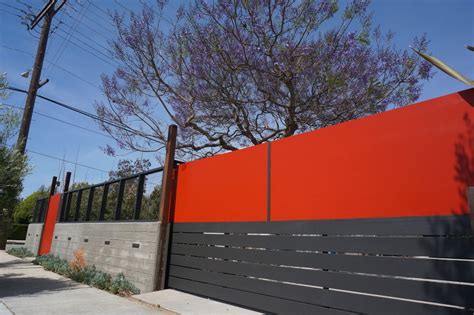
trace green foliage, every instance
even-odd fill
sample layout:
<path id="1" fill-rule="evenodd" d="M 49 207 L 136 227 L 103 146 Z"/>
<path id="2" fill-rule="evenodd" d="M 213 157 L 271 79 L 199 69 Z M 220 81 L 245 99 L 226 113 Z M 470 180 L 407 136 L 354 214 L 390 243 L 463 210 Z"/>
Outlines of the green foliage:
<path id="1" fill-rule="evenodd" d="M 92 280 L 95 276 L 97 272 L 97 271 L 94 265 L 90 266 L 87 266 L 74 271 L 70 274 L 70 278 L 78 282 L 85 283 L 83 284 L 91 285 L 92 281 Z"/>
<path id="2" fill-rule="evenodd" d="M 23 179 L 29 171 L 26 157 L 13 148 L 9 147 L 7 142 L 14 136 L 17 130 L 19 119 L 18 114 L 4 108 L 0 105 L 0 249 L 5 249 L 6 241 L 12 227 L 13 219 L 13 209 L 18 201 L 18 198 L 23 188 Z M 0 98 L 5 98 L 7 95 L 5 88 L 8 85 L 4 74 L 0 75 Z"/>
<path id="3" fill-rule="evenodd" d="M 39 190 L 34 192 L 28 196 L 19 203 L 17 205 L 14 209 L 14 222 L 27 224 L 31 222 L 32 214 L 38 199 L 44 198 L 48 196 L 48 192 L 45 190 Z"/>
<path id="4" fill-rule="evenodd" d="M 103 290 L 107 290 L 110 288 L 111 282 L 112 277 L 108 274 L 101 271 L 96 271 L 95 275 L 94 276 L 91 281 L 91 285 L 98 288 Z"/>
<path id="5" fill-rule="evenodd" d="M 8 254 L 21 258 L 30 257 L 34 257 L 34 254 L 24 247 L 19 247 L 15 248 L 12 248 L 8 250 L 7 251 Z"/>
<path id="6" fill-rule="evenodd" d="M 109 180 L 118 179 L 136 174 L 148 170 L 151 165 L 150 161 L 147 159 L 136 159 L 135 161 L 123 159 L 118 161 L 117 170 L 109 172 Z M 125 183 L 122 206 L 121 215 L 121 220 L 132 220 L 136 201 L 136 191 L 138 183 L 138 178 L 127 180 Z M 115 184 L 110 186 L 108 198 L 108 202 L 111 199 L 116 200 L 118 195 L 119 185 Z"/>
<path id="7" fill-rule="evenodd" d="M 112 281 L 109 289 L 113 294 L 126 295 L 134 294 L 138 294 L 141 292 L 135 286 L 126 279 L 123 273 L 119 273 Z"/>
<path id="8" fill-rule="evenodd" d="M 64 259 L 62 259 L 53 255 L 44 255 L 36 257 L 34 263 L 43 266 L 45 270 L 49 270 L 70 278 L 75 281 L 96 287 L 103 290 L 106 290 L 112 293 L 124 296 L 134 294 L 139 294 L 140 290 L 127 280 L 122 272 L 112 279 L 111 275 L 96 269 L 94 265 L 82 267 L 75 270 L 71 269 L 70 264 Z"/>
<path id="9" fill-rule="evenodd" d="M 36 257 L 36 259 L 34 263 L 36 263 L 42 266 L 45 270 L 52 271 L 58 273 L 62 275 L 69 276 L 71 272 L 69 265 L 69 264 L 66 259 L 62 259 L 53 255 L 47 254 L 49 255 L 45 255 Z"/>
<path id="10" fill-rule="evenodd" d="M 26 238 L 27 231 L 28 227 L 28 224 L 13 224 L 9 234 L 8 234 L 7 238 L 10 240 L 25 240 Z"/>
<path id="11" fill-rule="evenodd" d="M 15 135 L 17 131 L 20 119 L 19 114 L 11 109 L 4 106 L 0 103 L 0 145 L 6 145 L 7 141 L 11 139 Z M 5 74 L 0 74 L 0 99 L 7 99 L 8 95 L 6 88 L 8 85 Z"/>

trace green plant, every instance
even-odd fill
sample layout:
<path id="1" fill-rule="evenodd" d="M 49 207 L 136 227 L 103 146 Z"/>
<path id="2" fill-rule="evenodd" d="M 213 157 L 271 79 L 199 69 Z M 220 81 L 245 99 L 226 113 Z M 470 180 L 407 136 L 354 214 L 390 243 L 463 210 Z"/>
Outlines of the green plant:
<path id="1" fill-rule="evenodd" d="M 6 98 L 9 94 L 5 91 L 8 86 L 5 74 L 0 74 L 0 249 L 5 249 L 7 240 L 11 230 L 13 221 L 13 210 L 18 201 L 21 192 L 23 188 L 23 180 L 29 171 L 27 157 L 22 154 L 17 150 L 9 145 L 17 131 L 20 120 L 19 114 L 10 109 L 5 108 L 1 103 L 1 99 Z"/>
<path id="2" fill-rule="evenodd" d="M 93 266 L 87 266 L 82 268 L 76 269 L 71 272 L 70 278 L 78 282 L 84 283 L 85 284 L 90 285 L 92 284 L 92 280 L 95 276 L 97 272 L 96 268 L 92 265 Z"/>
<path id="3" fill-rule="evenodd" d="M 47 270 L 55 272 L 70 278 L 75 281 L 96 287 L 100 289 L 109 291 L 114 294 L 117 294 L 123 296 L 141 293 L 139 289 L 126 279 L 123 273 L 118 274 L 113 280 L 112 276 L 102 271 L 98 271 L 94 265 L 88 266 L 84 266 L 81 264 L 70 264 L 67 260 L 48 254 L 49 255 L 37 256 L 33 263 L 43 266 L 45 270 Z M 79 257 L 83 256 L 81 253 Z"/>
<path id="4" fill-rule="evenodd" d="M 53 255 L 42 255 L 44 256 L 39 256 L 35 259 L 34 263 L 41 265 L 46 270 L 52 271 L 60 274 L 66 276 L 70 276 L 71 272 L 71 270 L 67 261 L 68 260 L 62 259 Z"/>
<path id="5" fill-rule="evenodd" d="M 122 296 L 126 296 L 134 294 L 139 294 L 140 290 L 137 288 L 131 283 L 126 279 L 123 273 L 119 273 L 112 281 L 109 289 L 113 294 L 117 294 Z"/>
<path id="6" fill-rule="evenodd" d="M 21 201 L 15 206 L 14 211 L 14 215 L 13 213 L 15 223 L 22 223 L 26 224 L 30 223 L 32 216 L 33 211 L 32 211 L 35 207 L 37 200 L 48 196 L 48 192 L 43 185 L 39 190 L 34 192 Z M 25 233 L 26 236 L 26 230 Z"/>
<path id="7" fill-rule="evenodd" d="M 34 257 L 34 254 L 24 247 L 19 247 L 15 248 L 12 248 L 8 250 L 7 251 L 8 254 L 21 258 L 30 257 Z"/>
<path id="8" fill-rule="evenodd" d="M 109 286 L 110 288 L 112 278 L 109 274 L 99 271 L 97 271 L 91 281 L 91 285 L 100 289 L 104 290 L 108 290 Z"/>

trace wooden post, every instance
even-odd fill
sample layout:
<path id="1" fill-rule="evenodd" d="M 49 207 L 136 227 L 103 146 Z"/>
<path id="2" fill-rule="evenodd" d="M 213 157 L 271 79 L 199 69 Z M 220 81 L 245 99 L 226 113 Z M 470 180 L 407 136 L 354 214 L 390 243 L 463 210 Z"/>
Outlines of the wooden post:
<path id="1" fill-rule="evenodd" d="M 468 207 L 470 214 L 471 229 L 471 233 L 474 234 L 474 187 L 467 187 L 467 197 Z"/>
<path id="2" fill-rule="evenodd" d="M 155 290 L 161 290 L 165 288 L 167 261 L 170 227 L 170 212 L 174 185 L 173 181 L 175 149 L 176 145 L 177 127 L 176 125 L 169 125 L 168 136 L 167 142 L 165 162 L 162 179 L 161 194 L 161 198 L 159 208 L 159 219 L 160 223 L 157 244 L 157 263 L 154 282 Z"/>

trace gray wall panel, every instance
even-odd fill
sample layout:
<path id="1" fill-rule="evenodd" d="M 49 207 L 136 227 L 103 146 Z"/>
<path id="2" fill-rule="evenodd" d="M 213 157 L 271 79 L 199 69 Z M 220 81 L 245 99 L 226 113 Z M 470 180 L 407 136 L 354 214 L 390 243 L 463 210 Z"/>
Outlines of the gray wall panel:
<path id="1" fill-rule="evenodd" d="M 470 232 L 470 225 L 466 216 L 442 217 L 311 221 L 212 223 L 174 223 L 171 239 L 171 246 L 169 287 L 270 312 L 285 313 L 285 307 L 293 303 L 367 314 L 472 314 L 473 310 L 463 310 L 455 307 L 474 308 L 474 239 Z M 261 296 L 272 299 L 256 307 Z M 429 303 L 447 304 L 454 307 L 445 307 Z"/>

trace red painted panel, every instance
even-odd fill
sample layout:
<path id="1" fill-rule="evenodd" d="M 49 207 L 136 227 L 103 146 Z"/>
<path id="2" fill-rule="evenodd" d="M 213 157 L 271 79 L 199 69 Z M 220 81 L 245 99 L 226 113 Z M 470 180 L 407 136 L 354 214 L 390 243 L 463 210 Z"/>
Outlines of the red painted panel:
<path id="1" fill-rule="evenodd" d="M 183 164 L 179 166 L 174 217 L 175 222 L 204 222 L 259 221 L 266 220 L 267 206 L 267 155 L 268 145 L 264 144 Z"/>
<path id="2" fill-rule="evenodd" d="M 271 220 L 298 220 L 414 216 L 463 214 L 468 212 L 465 192 L 467 185 L 474 185 L 474 89 L 471 89 L 380 114 L 280 140 L 272 143 L 271 180 Z"/>
<path id="3" fill-rule="evenodd" d="M 52 196 L 51 195 L 50 199 L 43 229 L 39 251 L 38 255 L 44 255 L 50 252 L 54 231 L 55 226 L 60 205 L 61 194 L 56 194 Z"/>

